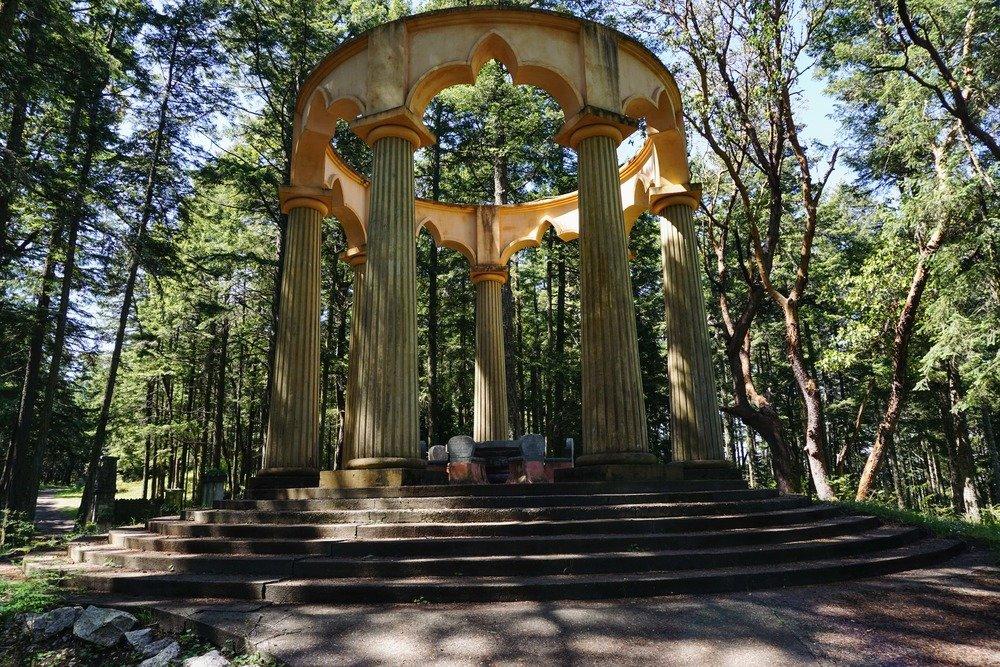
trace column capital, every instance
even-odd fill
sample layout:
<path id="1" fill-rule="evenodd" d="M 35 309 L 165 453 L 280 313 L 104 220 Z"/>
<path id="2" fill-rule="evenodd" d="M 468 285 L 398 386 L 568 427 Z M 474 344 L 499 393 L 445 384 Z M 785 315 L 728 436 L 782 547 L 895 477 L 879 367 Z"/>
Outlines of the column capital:
<path id="1" fill-rule="evenodd" d="M 696 211 L 700 204 L 702 193 L 702 187 L 700 183 L 686 185 L 672 185 L 658 187 L 650 189 L 650 211 L 655 215 L 661 215 L 667 207 L 675 205 L 685 205 Z"/>
<path id="2" fill-rule="evenodd" d="M 617 112 L 593 106 L 588 105 L 583 107 L 574 115 L 566 120 L 554 138 L 557 143 L 575 150 L 580 142 L 587 138 L 595 136 L 608 136 L 614 141 L 616 146 L 626 137 L 638 128 L 638 121 Z"/>
<path id="3" fill-rule="evenodd" d="M 365 264 L 367 260 L 367 246 L 365 245 L 351 247 L 339 254 L 339 258 L 353 267 L 359 266 Z"/>
<path id="4" fill-rule="evenodd" d="M 497 282 L 502 284 L 507 282 L 508 278 L 508 271 L 507 267 L 493 264 L 480 264 L 472 267 L 470 271 L 471 282 L 474 284 L 485 281 L 490 281 Z"/>
<path id="5" fill-rule="evenodd" d="M 333 190 L 322 188 L 299 186 L 280 186 L 279 191 L 279 199 L 282 213 L 289 214 L 294 208 L 309 208 L 319 211 L 322 216 L 328 216 L 333 207 Z"/>
<path id="6" fill-rule="evenodd" d="M 436 143 L 437 139 L 434 134 L 430 132 L 421 119 L 404 106 L 364 116 L 351 122 L 350 127 L 355 133 L 370 146 L 374 146 L 375 142 L 382 138 L 389 137 L 399 137 L 405 139 L 412 145 L 414 150 Z"/>

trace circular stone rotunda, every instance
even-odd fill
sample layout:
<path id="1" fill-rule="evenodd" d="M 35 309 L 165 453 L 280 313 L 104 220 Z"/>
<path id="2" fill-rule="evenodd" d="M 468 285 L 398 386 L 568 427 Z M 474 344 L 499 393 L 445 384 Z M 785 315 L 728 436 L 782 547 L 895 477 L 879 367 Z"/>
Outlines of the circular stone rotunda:
<path id="1" fill-rule="evenodd" d="M 150 521 L 145 529 L 113 530 L 108 540 L 73 544 L 70 563 L 30 562 L 28 567 L 62 567 L 82 588 L 123 595 L 251 599 L 278 603 L 421 602 L 607 598 L 763 588 L 876 575 L 939 563 L 960 551 L 961 543 L 931 538 L 915 528 L 895 527 L 799 496 L 749 488 L 724 456 L 692 216 L 700 190 L 690 183 L 679 90 L 661 62 L 639 43 L 613 30 L 565 15 L 530 10 L 460 9 L 417 15 L 387 24 L 342 45 L 321 63 L 302 87 L 298 101 L 291 182 L 279 192 L 288 223 L 271 409 L 264 460 L 249 497 Z M 415 239 L 421 228 L 468 259 L 476 293 L 475 442 L 508 439 L 500 290 L 508 261 L 518 250 L 538 244 L 550 226 L 562 240 L 580 239 L 583 451 L 572 468 L 556 470 L 553 481 L 525 484 L 449 484 L 445 474 L 429 469 L 418 443 Z M 555 139 L 579 154 L 579 192 L 516 206 L 453 205 L 414 199 L 413 151 L 436 141 L 421 120 L 434 95 L 452 84 L 471 83 L 489 60 L 499 60 L 516 82 L 544 88 L 562 107 L 566 122 Z M 662 464 L 648 449 L 626 238 L 640 212 L 660 216 L 670 375 L 673 462 Z M 350 245 L 342 258 L 354 267 L 355 298 L 347 388 L 344 471 L 319 471 L 320 225 L 327 215 L 340 221 Z M 352 170 L 330 145 L 339 120 L 374 148 L 373 176 L 369 181 Z M 642 119 L 648 137 L 636 156 L 619 168 L 615 149 Z"/>

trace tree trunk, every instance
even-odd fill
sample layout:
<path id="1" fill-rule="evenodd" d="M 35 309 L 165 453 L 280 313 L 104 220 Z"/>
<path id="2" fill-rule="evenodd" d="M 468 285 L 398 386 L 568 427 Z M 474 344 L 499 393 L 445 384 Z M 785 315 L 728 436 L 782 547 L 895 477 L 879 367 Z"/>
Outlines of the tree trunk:
<path id="1" fill-rule="evenodd" d="M 40 16 L 34 15 L 29 22 L 24 49 L 24 66 L 13 85 L 13 99 L 3 159 L 0 163 L 0 258 L 5 258 L 12 253 L 8 248 L 12 215 L 12 206 L 20 184 L 19 163 L 23 156 L 26 146 L 24 133 L 27 125 L 29 102 L 28 94 L 33 80 L 35 66 L 38 55 L 38 37 L 42 27 Z M 0 13 L 0 20 L 7 20 L 8 3 L 6 1 Z M 16 11 L 16 5 L 12 4 L 10 12 Z M 0 25 L 0 30 L 8 30 L 9 36 L 9 29 Z"/>
<path id="2" fill-rule="evenodd" d="M 1000 442 L 998 442 L 989 408 L 984 407 L 980 407 L 980 417 L 984 439 L 984 443 L 988 453 L 991 467 L 992 489 L 992 496 L 993 504 L 1000 504 Z"/>
<path id="3" fill-rule="evenodd" d="M 780 417 L 768 398 L 756 391 L 751 372 L 751 356 L 749 324 L 753 316 L 744 312 L 742 326 L 727 336 L 726 352 L 733 384 L 734 404 L 724 409 L 741 419 L 746 426 L 754 430 L 767 443 L 770 450 L 774 474 L 778 489 L 783 493 L 801 493 L 801 483 L 794 451 L 788 447 L 783 437 Z"/>
<path id="4" fill-rule="evenodd" d="M 215 408 L 212 467 L 217 470 L 221 469 L 222 458 L 226 447 L 224 421 L 226 390 L 226 369 L 228 361 L 229 323 L 227 319 L 222 322 L 222 332 L 220 338 L 220 350 L 216 357 Z"/>
<path id="5" fill-rule="evenodd" d="M 108 424 L 128 321 L 131 309 L 149 223 L 154 210 L 153 202 L 159 181 L 159 168 L 164 148 L 164 133 L 169 115 L 170 103 L 175 83 L 175 68 L 181 31 L 175 26 L 163 94 L 159 107 L 157 125 L 144 192 L 144 196 L 126 280 L 102 403 L 96 426 L 94 438 L 89 456 L 87 477 L 78 514 L 78 522 L 86 521 L 93 506 L 97 467 L 106 444 Z"/>
<path id="6" fill-rule="evenodd" d="M 144 412 L 144 424 L 146 429 L 143 474 L 142 482 L 143 484 L 143 498 L 144 500 L 155 494 L 155 479 L 152 495 L 150 492 L 150 488 L 151 466 L 155 466 L 155 460 L 152 455 L 153 447 L 153 436 L 152 432 L 153 420 L 153 409 L 155 393 L 154 381 L 148 379 L 146 389 L 146 398 Z"/>
<path id="7" fill-rule="evenodd" d="M 850 456 L 858 437 L 863 419 L 865 408 L 875 386 L 875 380 L 874 375 L 869 381 L 855 416 L 851 432 L 844 440 L 842 445 L 835 458 L 835 474 L 842 475 L 845 473 Z"/>
<path id="8" fill-rule="evenodd" d="M 35 459 L 29 439 L 39 390 L 39 382 L 44 343 L 49 321 L 50 294 L 49 289 L 54 277 L 56 254 L 61 243 L 62 231 L 62 222 L 55 222 L 52 230 L 49 247 L 37 298 L 24 373 L 19 406 L 7 454 L 7 461 L 2 480 L 3 508 L 16 512 L 29 512 L 34 503 L 27 497 L 31 489 L 32 470 Z"/>
<path id="9" fill-rule="evenodd" d="M 905 405 L 907 391 L 908 351 L 921 301 L 930 273 L 929 262 L 940 247 L 943 239 L 943 227 L 939 226 L 920 254 L 911 282 L 909 290 L 895 327 L 892 351 L 892 376 L 890 392 L 883 416 L 876 433 L 876 437 L 858 485 L 856 500 L 863 501 L 867 499 L 886 452 L 892 446 L 899 418 Z"/>
<path id="10" fill-rule="evenodd" d="M 804 447 L 812 480 L 818 496 L 822 500 L 835 500 L 836 497 L 829 483 L 825 454 L 825 437 L 826 429 L 823 419 L 820 391 L 816 381 L 808 372 L 803 357 L 802 342 L 800 334 L 800 319 L 797 305 L 790 300 L 786 300 L 784 309 L 786 332 L 787 356 L 797 385 L 803 400 L 806 412 L 805 442 Z"/>
<path id="11" fill-rule="evenodd" d="M 948 450 L 951 466 L 953 508 L 957 514 L 964 514 L 968 519 L 978 522 L 980 517 L 974 457 L 971 446 L 965 413 L 961 406 L 963 391 L 959 372 L 953 359 L 949 359 L 946 365 L 947 385 L 941 393 L 943 423 L 949 446 Z"/>

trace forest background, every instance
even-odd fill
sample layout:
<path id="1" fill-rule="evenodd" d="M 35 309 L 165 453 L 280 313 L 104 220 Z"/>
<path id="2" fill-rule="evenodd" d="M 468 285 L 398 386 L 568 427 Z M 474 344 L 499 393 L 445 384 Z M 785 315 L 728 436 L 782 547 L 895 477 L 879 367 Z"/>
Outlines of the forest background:
<path id="1" fill-rule="evenodd" d="M 982 522 L 998 522 L 1000 500 L 1000 143 L 1000 6 L 990 0 L 630 0 L 505 3 L 566 12 L 623 30 L 661 56 L 681 86 L 694 178 L 705 190 L 697 222 L 727 455 L 753 484 L 828 497 L 863 499 Z M 358 0 L 4 0 L 0 12 L 0 340 L 0 434 L 6 446 L 0 490 L 2 508 L 31 517 L 40 486 L 88 484 L 101 454 L 117 454 L 122 481 L 154 501 L 172 487 L 193 495 L 202 476 L 224 474 L 228 493 L 239 495 L 258 468 L 266 427 L 284 218 L 276 191 L 288 178 L 296 91 L 314 66 L 341 42 L 390 19 L 459 3 Z M 416 154 L 418 195 L 450 202 L 517 203 L 577 189 L 575 155 L 551 142 L 563 113 L 545 91 L 513 84 L 503 66 L 492 61 L 473 85 L 448 88 L 431 103 L 425 119 L 439 143 Z M 512 435 L 543 433 L 557 452 L 568 437 L 580 447 L 579 248 L 548 233 L 539 246 L 514 257 L 504 303 Z M 418 237 L 421 437 L 432 445 L 471 431 L 475 300 L 465 258 L 434 246 L 426 231 Z M 670 423 L 658 219 L 644 214 L 630 236 L 631 268 L 651 447 L 666 461 L 670 456 Z M 327 468 L 340 461 L 352 282 L 339 226 L 331 218 L 324 227 L 321 454 Z M 334 144 L 362 174 L 371 171 L 368 149 L 342 126 Z M 642 129 L 619 152 L 623 161 L 642 143 Z"/>

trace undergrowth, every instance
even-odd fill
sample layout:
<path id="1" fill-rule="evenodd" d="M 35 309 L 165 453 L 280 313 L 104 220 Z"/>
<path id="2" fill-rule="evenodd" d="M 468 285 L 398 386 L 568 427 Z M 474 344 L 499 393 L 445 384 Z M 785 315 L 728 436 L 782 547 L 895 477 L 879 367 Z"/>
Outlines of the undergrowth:
<path id="1" fill-rule="evenodd" d="M 52 573 L 47 575 L 35 575 L 19 580 L 12 580 L 0 579 L 0 622 L 8 621 L 18 614 L 43 612 L 58 606 L 62 600 L 65 591 L 58 585 L 58 577 Z"/>
<path id="2" fill-rule="evenodd" d="M 977 523 L 953 517 L 931 515 L 911 510 L 904 510 L 873 502 L 841 501 L 839 504 L 855 512 L 877 516 L 885 521 L 902 524 L 919 526 L 941 537 L 957 538 L 989 548 L 996 557 L 1000 557 L 1000 524 L 989 520 Z"/>

